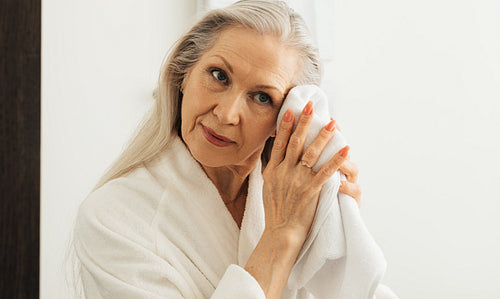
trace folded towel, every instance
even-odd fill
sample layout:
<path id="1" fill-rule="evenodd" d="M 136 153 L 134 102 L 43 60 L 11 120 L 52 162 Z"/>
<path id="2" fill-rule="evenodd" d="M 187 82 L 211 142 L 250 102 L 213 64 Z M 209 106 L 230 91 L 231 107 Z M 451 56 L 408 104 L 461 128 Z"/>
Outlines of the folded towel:
<path id="1" fill-rule="evenodd" d="M 382 252 L 364 225 L 355 199 L 345 194 L 338 192 L 341 179 L 345 181 L 345 176 L 337 171 L 324 186 L 321 192 L 315 217 L 312 226 L 289 278 L 287 287 L 292 290 L 304 287 L 311 292 L 318 298 L 373 298 L 376 289 L 386 269 L 386 262 Z M 306 85 L 293 88 L 289 93 L 278 116 L 278 126 L 286 110 L 290 109 L 295 113 L 295 126 L 300 114 L 308 101 L 313 101 L 314 113 L 313 118 L 305 144 L 305 149 L 314 140 L 320 131 L 330 120 L 327 97 L 320 88 L 314 85 Z M 334 136 L 327 145 L 313 169 L 317 171 L 337 152 L 347 144 L 340 131 L 336 130 Z"/>

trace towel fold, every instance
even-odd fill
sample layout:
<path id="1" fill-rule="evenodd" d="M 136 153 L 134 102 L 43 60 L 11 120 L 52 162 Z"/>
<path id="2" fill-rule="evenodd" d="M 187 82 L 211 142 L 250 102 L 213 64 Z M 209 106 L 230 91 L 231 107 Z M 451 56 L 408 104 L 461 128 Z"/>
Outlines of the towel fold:
<path id="1" fill-rule="evenodd" d="M 287 287 L 292 290 L 304 287 L 311 292 L 318 298 L 373 298 L 376 289 L 386 269 L 386 262 L 382 252 L 363 223 L 356 200 L 345 194 L 338 192 L 341 180 L 346 180 L 345 176 L 337 171 L 323 187 L 312 226 L 289 278 Z M 305 144 L 305 149 L 314 140 L 320 131 L 330 120 L 327 97 L 320 88 L 314 85 L 306 85 L 293 88 L 289 93 L 282 107 L 278 117 L 278 126 L 286 110 L 290 109 L 294 112 L 296 125 L 300 114 L 309 100 L 313 102 L 314 111 L 313 118 Z M 337 129 L 334 135 L 325 148 L 318 161 L 313 167 L 313 171 L 317 171 L 337 152 L 347 144 L 342 134 Z"/>

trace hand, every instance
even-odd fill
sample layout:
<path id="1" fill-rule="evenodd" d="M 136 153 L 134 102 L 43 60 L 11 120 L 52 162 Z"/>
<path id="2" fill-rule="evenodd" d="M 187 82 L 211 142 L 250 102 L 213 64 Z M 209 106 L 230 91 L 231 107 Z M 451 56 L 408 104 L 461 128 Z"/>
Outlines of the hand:
<path id="1" fill-rule="evenodd" d="M 342 149 L 316 173 L 310 169 L 317 161 L 325 146 L 334 134 L 335 124 L 333 120 L 321 130 L 317 137 L 303 152 L 304 144 L 312 118 L 313 109 L 310 101 L 301 113 L 296 130 L 292 133 L 294 121 L 293 113 L 289 110 L 285 113 L 276 136 L 270 160 L 263 174 L 264 179 L 263 198 L 265 213 L 265 230 L 282 239 L 284 234 L 289 245 L 301 247 L 308 233 L 313 221 L 321 189 L 328 180 L 341 166 L 346 160 L 349 149 L 348 145 Z"/>
<path id="2" fill-rule="evenodd" d="M 314 141 L 304 150 L 304 144 L 312 118 L 312 103 L 308 102 L 300 117 L 296 128 L 293 133 L 294 116 L 291 110 L 286 111 L 276 136 L 270 159 L 263 173 L 264 180 L 263 199 L 265 214 L 265 229 L 262 236 L 247 262 L 245 268 L 259 283 L 268 298 L 281 298 L 284 289 L 299 252 L 306 238 L 315 215 L 321 189 L 328 180 L 341 166 L 346 160 L 349 149 L 348 145 L 342 149 L 315 174 L 310 167 L 315 165 L 325 146 L 334 134 L 335 124 L 333 120 L 325 127 L 321 131 Z"/>
<path id="3" fill-rule="evenodd" d="M 348 155 L 346 159 L 342 165 L 341 165 L 339 170 L 346 176 L 347 181 L 341 181 L 341 186 L 340 184 L 339 192 L 346 194 L 352 197 L 357 201 L 358 207 L 360 207 L 361 189 L 360 185 L 357 181 L 359 171 L 357 166 L 352 162 L 350 160 L 350 155 Z"/>

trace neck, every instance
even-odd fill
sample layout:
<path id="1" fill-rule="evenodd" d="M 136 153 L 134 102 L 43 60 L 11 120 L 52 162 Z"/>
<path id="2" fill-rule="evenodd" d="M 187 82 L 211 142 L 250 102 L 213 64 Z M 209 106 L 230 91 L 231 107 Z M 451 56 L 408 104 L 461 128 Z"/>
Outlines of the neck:
<path id="1" fill-rule="evenodd" d="M 215 167 L 207 167 L 202 165 L 202 166 L 210 180 L 213 182 L 222 198 L 225 203 L 234 201 L 237 197 L 243 193 L 243 188 L 247 188 L 248 180 L 249 175 L 253 169 L 253 167 L 251 168 L 242 169 L 242 168 L 233 166 Z"/>
<path id="2" fill-rule="evenodd" d="M 248 187 L 248 177 L 255 167 L 260 158 L 260 154 L 253 156 L 244 163 L 240 165 L 232 165 L 217 167 L 212 167 L 201 165 L 209 178 L 215 185 L 224 202 L 227 203 L 234 201 L 239 196 L 246 193 L 244 192 Z"/>

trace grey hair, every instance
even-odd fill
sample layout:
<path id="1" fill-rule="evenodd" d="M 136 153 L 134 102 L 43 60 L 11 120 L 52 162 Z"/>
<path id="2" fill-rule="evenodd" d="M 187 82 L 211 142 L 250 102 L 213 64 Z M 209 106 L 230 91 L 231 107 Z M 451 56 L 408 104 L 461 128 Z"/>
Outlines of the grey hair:
<path id="1" fill-rule="evenodd" d="M 312 40 L 302 17 L 295 12 L 283 1 L 261 0 L 241 0 L 225 8 L 212 10 L 208 12 L 184 35 L 178 40 L 165 60 L 161 69 L 157 88 L 155 92 L 155 104 L 146 116 L 134 137 L 119 157 L 106 172 L 94 188 L 96 190 L 107 182 L 123 175 L 140 166 L 143 162 L 147 162 L 153 159 L 168 145 L 170 141 L 180 131 L 180 109 L 182 97 L 181 89 L 184 78 L 200 59 L 202 55 L 214 45 L 221 32 L 231 27 L 238 26 L 254 30 L 260 34 L 269 34 L 277 36 L 282 43 L 296 50 L 301 59 L 301 71 L 295 79 L 295 85 L 310 84 L 319 85 L 321 78 L 321 66 L 318 50 Z M 263 155 L 265 161 L 272 144 L 272 138 L 267 143 Z"/>

